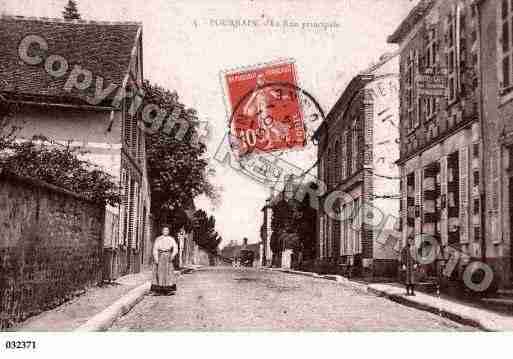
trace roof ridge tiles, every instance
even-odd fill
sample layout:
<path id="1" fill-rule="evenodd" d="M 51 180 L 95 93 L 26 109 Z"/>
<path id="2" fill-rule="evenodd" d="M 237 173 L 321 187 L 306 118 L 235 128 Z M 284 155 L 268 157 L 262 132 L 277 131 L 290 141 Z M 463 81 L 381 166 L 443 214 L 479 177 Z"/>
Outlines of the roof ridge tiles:
<path id="1" fill-rule="evenodd" d="M 109 21 L 87 20 L 80 19 L 72 20 L 67 20 L 59 18 L 40 17 L 30 16 L 26 16 L 6 14 L 0 14 L 0 20 L 15 20 L 36 21 L 52 23 L 76 24 L 97 25 L 132 25 L 143 26 L 142 22 L 134 21 Z"/>

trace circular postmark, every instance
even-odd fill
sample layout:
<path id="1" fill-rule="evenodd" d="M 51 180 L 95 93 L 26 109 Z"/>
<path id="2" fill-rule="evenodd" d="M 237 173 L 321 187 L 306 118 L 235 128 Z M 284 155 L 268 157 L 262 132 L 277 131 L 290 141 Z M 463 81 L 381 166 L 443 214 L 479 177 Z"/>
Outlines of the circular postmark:
<path id="1" fill-rule="evenodd" d="M 229 123 L 229 138 L 232 151 L 238 158 L 242 170 L 245 174 L 255 178 L 259 181 L 273 183 L 280 181 L 285 181 L 289 174 L 298 175 L 304 171 L 304 167 L 284 158 L 290 153 L 311 150 L 316 144 L 314 140 L 314 134 L 317 128 L 325 119 L 325 114 L 318 102 L 312 95 L 295 84 L 287 82 L 272 82 L 266 83 L 257 77 L 257 85 L 241 97 L 234 106 Z"/>

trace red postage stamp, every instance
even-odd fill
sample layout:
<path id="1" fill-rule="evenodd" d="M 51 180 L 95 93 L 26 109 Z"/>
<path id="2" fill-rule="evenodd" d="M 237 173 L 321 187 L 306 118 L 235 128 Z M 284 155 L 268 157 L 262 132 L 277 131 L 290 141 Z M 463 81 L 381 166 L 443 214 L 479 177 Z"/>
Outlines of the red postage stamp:
<path id="1" fill-rule="evenodd" d="M 242 156 L 249 153 L 267 152 L 297 149 L 302 149 L 305 145 L 306 136 L 300 98 L 298 90 L 295 64 L 291 61 L 238 70 L 223 73 L 225 90 L 230 109 L 230 130 L 232 147 Z"/>

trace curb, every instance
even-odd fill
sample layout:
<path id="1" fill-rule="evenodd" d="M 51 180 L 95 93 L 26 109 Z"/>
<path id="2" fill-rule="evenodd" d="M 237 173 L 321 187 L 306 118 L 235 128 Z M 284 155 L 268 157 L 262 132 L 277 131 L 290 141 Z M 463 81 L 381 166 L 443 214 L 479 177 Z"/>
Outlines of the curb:
<path id="1" fill-rule="evenodd" d="M 150 291 L 151 282 L 149 281 L 132 290 L 112 304 L 104 310 L 90 319 L 84 324 L 77 328 L 75 331 L 88 332 L 94 332 L 105 331 L 120 317 L 124 315 L 132 309 L 137 303 L 141 301 L 146 294 Z"/>
<path id="2" fill-rule="evenodd" d="M 287 273 L 296 274 L 335 281 L 338 283 L 349 285 L 356 289 L 376 296 L 385 298 L 396 303 L 442 316 L 457 323 L 477 328 L 484 331 L 493 332 L 511 330 L 511 328 L 501 326 L 500 321 L 496 321 L 491 318 L 488 320 L 479 319 L 474 316 L 464 313 L 464 310 L 452 310 L 445 308 L 435 306 L 431 304 L 416 300 L 397 294 L 389 293 L 385 290 L 376 288 L 371 284 L 365 284 L 353 281 L 338 275 L 321 275 L 311 272 L 305 272 L 276 268 L 270 270 Z"/>
<path id="3" fill-rule="evenodd" d="M 149 281 L 133 289 L 102 311 L 91 318 L 84 324 L 77 328 L 75 331 L 86 332 L 99 332 L 108 330 L 116 320 L 126 314 L 150 292 L 151 285 L 151 281 Z M 179 275 L 190 273 L 198 269 L 196 268 L 188 267 L 179 271 Z"/>
<path id="4" fill-rule="evenodd" d="M 424 303 L 422 303 L 401 295 L 387 293 L 386 291 L 377 289 L 367 285 L 367 291 L 379 297 L 383 297 L 399 304 L 435 314 L 440 315 L 457 323 L 477 328 L 486 331 L 491 331 L 489 332 L 497 331 L 497 329 L 488 328 L 487 326 L 482 324 L 479 320 L 454 311 L 450 311 Z"/>

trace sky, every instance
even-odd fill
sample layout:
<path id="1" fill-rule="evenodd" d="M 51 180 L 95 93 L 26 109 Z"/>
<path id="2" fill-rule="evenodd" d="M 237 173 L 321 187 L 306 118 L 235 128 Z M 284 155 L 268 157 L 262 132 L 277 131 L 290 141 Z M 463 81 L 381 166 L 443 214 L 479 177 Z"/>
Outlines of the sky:
<path id="1" fill-rule="evenodd" d="M 417 1 L 407 0 L 185 0 L 76 0 L 82 19 L 104 21 L 135 21 L 143 23 L 143 56 L 144 76 L 152 82 L 178 92 L 181 101 L 187 106 L 197 109 L 200 119 L 208 120 L 211 126 L 211 134 L 208 145 L 210 156 L 213 156 L 227 130 L 227 112 L 220 76 L 221 71 L 275 61 L 281 59 L 295 59 L 299 84 L 317 100 L 327 114 L 352 77 L 378 59 L 383 53 L 395 50 L 395 46 L 386 43 L 386 39 L 396 28 Z M 220 205 L 215 206 L 202 196 L 195 203 L 215 216 L 219 232 L 225 244 L 232 240 L 241 241 L 244 236 L 251 242 L 258 242 L 263 217 L 261 210 L 269 193 L 269 189 L 227 166 L 223 166 L 212 159 L 216 174 L 212 181 L 222 188 Z M 59 18 L 67 0 L 0 0 L 0 14 Z M 274 23 L 297 22 L 299 27 L 276 27 L 272 26 L 240 27 L 213 25 L 229 19 L 251 20 L 258 19 L 263 23 L 271 19 Z M 315 160 L 315 153 L 295 154 L 302 166 L 309 166 Z M 314 21 L 338 25 L 327 29 L 304 25 Z"/>

